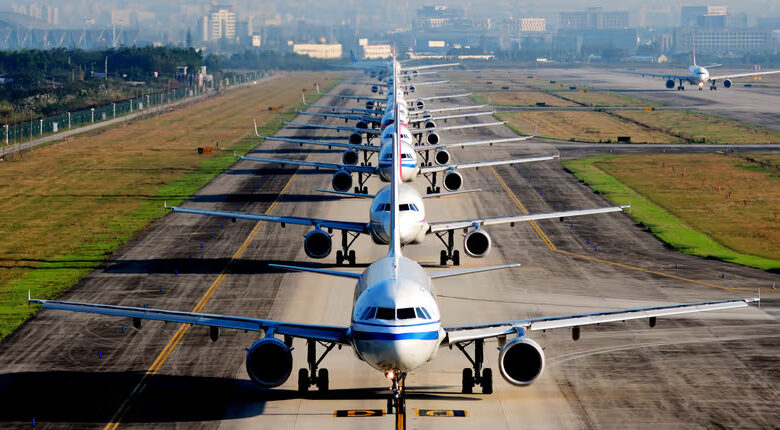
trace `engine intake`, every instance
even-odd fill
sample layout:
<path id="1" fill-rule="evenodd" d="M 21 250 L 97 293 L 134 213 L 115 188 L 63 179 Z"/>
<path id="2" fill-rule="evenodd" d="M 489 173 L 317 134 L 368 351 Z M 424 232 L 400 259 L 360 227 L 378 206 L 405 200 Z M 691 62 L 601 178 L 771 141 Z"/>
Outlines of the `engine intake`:
<path id="1" fill-rule="evenodd" d="M 330 253 L 332 248 L 332 240 L 330 235 L 326 232 L 320 229 L 314 229 L 307 234 L 304 238 L 304 249 L 306 254 L 311 258 L 319 259 L 327 257 Z"/>
<path id="2" fill-rule="evenodd" d="M 435 145 L 439 143 L 440 142 L 440 138 L 438 134 L 434 132 L 432 132 L 427 135 L 426 139 L 427 143 L 431 145 Z"/>
<path id="3" fill-rule="evenodd" d="M 665 84 L 665 85 L 667 89 L 671 89 L 675 87 L 675 83 L 674 80 L 670 79 L 668 79 Z"/>
<path id="4" fill-rule="evenodd" d="M 360 145 L 362 142 L 362 137 L 360 133 L 355 132 L 350 135 L 349 139 L 349 143 L 355 145 Z"/>
<path id="5" fill-rule="evenodd" d="M 373 110 L 374 108 L 374 102 L 372 101 L 367 101 L 365 104 L 366 111 L 367 110 Z"/>
<path id="6" fill-rule="evenodd" d="M 435 152 L 434 156 L 434 160 L 437 165 L 443 165 L 448 164 L 451 158 L 451 157 L 448 151 L 444 149 L 440 149 Z"/>
<path id="7" fill-rule="evenodd" d="M 371 92 L 373 93 L 377 93 L 378 91 L 378 86 L 375 85 L 371 87 Z"/>
<path id="8" fill-rule="evenodd" d="M 353 181 L 352 175 L 348 172 L 344 170 L 340 170 L 333 175 L 332 180 L 332 186 L 334 190 L 344 192 L 348 191 L 351 189 Z"/>
<path id="9" fill-rule="evenodd" d="M 356 128 L 364 129 L 368 128 L 368 123 L 365 121 L 361 121 L 363 120 L 356 122 Z"/>
<path id="10" fill-rule="evenodd" d="M 545 363 L 543 350 L 536 342 L 531 339 L 524 337 L 517 337 L 504 346 L 500 351 L 498 361 L 501 375 L 511 384 L 519 386 L 527 386 L 534 382 L 543 372 Z"/>
<path id="11" fill-rule="evenodd" d="M 414 93 L 416 89 L 414 85 L 412 85 L 408 87 L 410 93 Z"/>
<path id="12" fill-rule="evenodd" d="M 422 109 L 426 106 L 425 105 L 424 101 L 420 100 L 419 99 L 416 103 L 417 108 L 421 110 Z"/>
<path id="13" fill-rule="evenodd" d="M 730 88 L 732 85 L 732 81 L 729 79 L 725 79 L 723 82 L 723 87 L 726 88 Z"/>
<path id="14" fill-rule="evenodd" d="M 359 157 L 358 153 L 354 150 L 348 150 L 343 153 L 342 157 L 342 161 L 344 164 L 351 165 L 355 165 L 359 162 Z"/>
<path id="15" fill-rule="evenodd" d="M 492 244 L 491 238 L 488 233 L 480 229 L 475 229 L 466 234 L 464 238 L 464 250 L 469 256 L 478 258 L 483 257 L 490 251 Z"/>
<path id="16" fill-rule="evenodd" d="M 425 121 L 424 128 L 434 128 L 436 127 L 436 123 L 432 120 Z"/>
<path id="17" fill-rule="evenodd" d="M 462 176 L 456 172 L 447 172 L 443 177 L 442 181 L 444 186 L 446 190 L 451 191 L 456 191 L 462 188 L 463 182 Z"/>
<path id="18" fill-rule="evenodd" d="M 276 387 L 284 383 L 291 374 L 293 362 L 291 351 L 282 341 L 272 337 L 266 337 L 255 342 L 247 352 L 246 365 L 247 373 L 252 381 L 262 386 L 270 388 Z"/>

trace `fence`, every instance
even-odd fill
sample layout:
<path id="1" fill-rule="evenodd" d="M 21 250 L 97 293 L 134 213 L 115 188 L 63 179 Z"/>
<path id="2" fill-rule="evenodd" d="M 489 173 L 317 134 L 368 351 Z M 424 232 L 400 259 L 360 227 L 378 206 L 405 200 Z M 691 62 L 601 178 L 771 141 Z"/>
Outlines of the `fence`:
<path id="1" fill-rule="evenodd" d="M 3 144 L 12 145 L 26 142 L 40 136 L 65 131 L 83 125 L 112 119 L 132 112 L 143 111 L 152 107 L 203 94 L 208 89 L 195 86 L 173 88 L 158 92 L 151 92 L 151 90 L 130 99 L 119 101 L 82 110 L 44 118 L 38 118 L 14 124 L 4 124 L 0 134 Z M 258 72 L 251 72 L 246 74 L 237 75 L 229 80 L 222 80 L 220 84 L 227 85 L 244 83 L 263 75 Z"/>

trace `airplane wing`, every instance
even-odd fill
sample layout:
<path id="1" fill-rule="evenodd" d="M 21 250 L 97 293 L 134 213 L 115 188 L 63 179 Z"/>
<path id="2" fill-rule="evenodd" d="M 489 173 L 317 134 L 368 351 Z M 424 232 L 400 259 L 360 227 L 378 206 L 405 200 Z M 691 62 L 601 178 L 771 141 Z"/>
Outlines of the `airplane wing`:
<path id="1" fill-rule="evenodd" d="M 343 114 L 341 113 L 318 112 L 304 111 L 298 111 L 299 116 L 300 115 L 317 116 L 327 118 L 336 118 L 348 120 L 372 122 L 378 123 L 382 120 L 379 118 L 373 118 L 364 116 Z"/>
<path id="2" fill-rule="evenodd" d="M 467 124 L 429 128 L 410 129 L 411 134 L 418 134 L 428 132 L 432 132 L 452 130 L 460 129 L 473 128 L 487 127 L 505 125 L 507 122 L 491 122 L 487 123 L 479 123 Z"/>
<path id="3" fill-rule="evenodd" d="M 361 96 L 356 96 L 336 94 L 322 94 L 322 96 L 328 96 L 339 97 L 343 99 L 350 99 L 360 101 L 362 100 L 367 101 L 374 101 L 385 102 L 388 100 L 385 98 L 381 98 Z"/>
<path id="4" fill-rule="evenodd" d="M 455 111 L 462 110 L 482 108 L 489 106 L 483 103 L 482 105 L 475 105 L 461 106 L 445 108 L 429 109 L 424 109 L 421 111 L 415 113 L 415 114 L 436 113 L 451 111 Z"/>
<path id="5" fill-rule="evenodd" d="M 311 128 L 330 129 L 340 131 L 350 131 L 360 133 L 365 133 L 379 135 L 382 133 L 382 129 L 372 129 L 343 126 L 326 125 L 305 123 L 285 122 L 285 125 L 296 126 L 300 127 Z"/>
<path id="6" fill-rule="evenodd" d="M 36 299 L 28 298 L 28 302 L 41 304 L 43 309 L 54 309 L 131 318 L 139 320 L 144 319 L 196 325 L 252 331 L 258 332 L 262 331 L 302 338 L 345 344 L 349 344 L 349 327 L 311 325 L 235 316 L 146 308 L 86 303 Z"/>
<path id="7" fill-rule="evenodd" d="M 472 94 L 470 93 L 464 93 L 460 94 L 456 94 L 440 96 L 435 96 L 423 97 L 411 100 L 407 100 L 410 102 L 421 100 L 426 101 L 428 100 L 445 99 L 449 98 L 466 97 Z"/>
<path id="8" fill-rule="evenodd" d="M 381 147 L 370 145 L 361 145 L 339 142 L 329 142 L 306 139 L 291 138 L 271 136 L 258 136 L 266 140 L 280 141 L 292 143 L 307 144 L 319 146 L 323 146 L 358 150 L 374 152 L 379 152 Z"/>
<path id="9" fill-rule="evenodd" d="M 469 168 L 476 168 L 512 164 L 528 163 L 532 162 L 553 160 L 559 158 L 556 154 L 555 156 L 545 156 L 498 160 L 470 162 L 451 164 L 440 165 L 422 166 L 420 168 L 420 173 L 427 174 L 444 171 L 450 171 Z"/>
<path id="10" fill-rule="evenodd" d="M 622 211 L 631 206 L 616 206 L 601 208 L 553 212 L 533 214 L 524 214 L 508 216 L 481 218 L 467 220 L 443 222 L 431 222 L 429 232 L 431 233 L 481 226 L 532 221 L 539 220 L 588 215 L 616 212 Z"/>
<path id="11" fill-rule="evenodd" d="M 421 117 L 417 118 L 409 119 L 409 122 L 412 123 L 423 122 L 429 120 L 443 120 L 459 118 L 466 118 L 478 116 L 492 115 L 496 111 L 487 111 L 485 112 L 480 112 L 468 113 L 460 114 L 446 115 L 435 117 Z"/>
<path id="12" fill-rule="evenodd" d="M 536 136 L 526 136 L 520 137 L 494 139 L 482 140 L 477 141 L 455 142 L 436 144 L 415 145 L 414 149 L 418 151 L 431 150 L 435 150 L 443 148 L 454 147 L 460 146 L 461 147 L 486 144 L 490 145 L 504 143 L 525 141 Z"/>
<path id="13" fill-rule="evenodd" d="M 317 162 L 299 160 L 281 159 L 257 157 L 245 156 L 240 156 L 239 159 L 246 160 L 279 164 L 283 167 L 289 165 L 304 167 L 309 167 L 320 168 L 328 170 L 345 170 L 349 172 L 372 174 L 377 174 L 377 168 L 370 166 L 363 166 L 339 164 L 335 163 Z"/>
<path id="14" fill-rule="evenodd" d="M 227 211 L 205 210 L 186 208 L 171 206 L 164 207 L 172 212 L 228 218 L 233 220 L 240 219 L 244 219 L 256 221 L 273 222 L 283 224 L 303 225 L 328 229 L 342 230 L 360 233 L 368 233 L 368 223 L 342 221 L 290 216 L 280 216 L 261 214 L 257 214 L 233 211 Z"/>
<path id="15" fill-rule="evenodd" d="M 313 108 L 328 109 L 337 112 L 359 113 L 370 114 L 375 114 L 380 115 L 386 113 L 382 110 L 372 110 L 356 108 L 349 108 L 341 106 L 316 105 L 310 105 L 307 107 Z M 488 105 L 482 105 L 479 107 L 483 107 Z"/>
<path id="16" fill-rule="evenodd" d="M 684 75 L 666 74 L 646 72 L 628 71 L 612 71 L 615 73 L 629 74 L 659 78 L 672 79 L 689 81 L 691 77 L 690 75 Z"/>
<path id="17" fill-rule="evenodd" d="M 524 330 L 543 330 L 572 327 L 645 318 L 655 318 L 661 316 L 666 316 L 744 307 L 753 302 L 757 302 L 759 298 L 746 298 L 740 299 L 671 305 L 578 314 L 544 317 L 476 325 L 444 328 L 447 334 L 442 342 L 442 346 L 455 344 L 479 339 L 483 339 L 520 333 Z"/>
<path id="18" fill-rule="evenodd" d="M 447 83 L 450 81 L 446 80 L 442 80 L 438 81 L 427 81 L 423 82 L 407 83 L 401 84 L 401 86 L 418 86 L 435 85 L 440 84 Z"/>
<path id="19" fill-rule="evenodd" d="M 405 67 L 401 67 L 401 71 L 416 70 L 423 70 L 435 68 L 445 67 L 456 66 L 460 65 L 460 63 L 448 63 L 444 64 L 425 65 L 416 67 L 413 66 Z"/>
<path id="20" fill-rule="evenodd" d="M 708 79 L 712 80 L 731 79 L 731 78 L 746 77 L 764 75 L 775 74 L 780 73 L 780 69 L 776 71 L 757 72 L 749 73 L 743 73 L 728 75 L 716 76 L 714 77 L 712 76 Z"/>

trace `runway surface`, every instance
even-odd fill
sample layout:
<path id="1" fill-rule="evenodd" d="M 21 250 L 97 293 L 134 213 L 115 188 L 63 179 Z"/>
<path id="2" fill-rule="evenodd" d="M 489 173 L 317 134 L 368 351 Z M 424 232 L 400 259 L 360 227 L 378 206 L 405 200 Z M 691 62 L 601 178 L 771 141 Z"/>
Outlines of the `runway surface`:
<path id="1" fill-rule="evenodd" d="M 331 392 L 301 396 L 296 391 L 296 369 L 305 365 L 305 343 L 295 340 L 293 376 L 279 389 L 263 390 L 250 383 L 244 367 L 245 349 L 258 339 L 256 334 L 223 330 L 217 343 L 209 340 L 207 328 L 147 322 L 137 331 L 128 320 L 47 310 L 38 314 L 0 344 L 0 427 L 28 428 L 35 417 L 37 427 L 54 428 L 153 428 L 393 428 L 393 417 L 335 418 L 334 410 L 384 409 L 388 386 L 383 376 L 357 360 L 350 349 L 334 350 L 321 364 L 330 370 Z M 547 372 L 531 387 L 511 387 L 498 376 L 495 343 L 488 343 L 486 365 L 496 369 L 494 395 L 460 395 L 461 370 L 469 364 L 458 350 L 441 349 L 437 358 L 408 377 L 408 409 L 465 410 L 467 417 L 420 417 L 410 414 L 408 428 L 713 428 L 773 428 L 779 423 L 780 305 L 777 293 L 764 291 L 762 306 L 661 320 L 652 330 L 642 321 L 583 328 L 581 341 L 573 342 L 567 329 L 531 335 L 546 349 Z M 488 229 L 495 247 L 483 261 L 464 257 L 462 267 L 521 262 L 520 268 L 436 281 L 445 326 L 610 309 L 752 296 L 780 281 L 776 274 L 675 253 L 621 213 Z M 350 280 L 270 270 L 266 263 L 312 262 L 302 251 L 303 228 L 169 213 L 116 255 L 104 269 L 93 272 L 63 296 L 63 300 L 155 307 L 339 325 L 348 324 L 354 287 Z M 329 187 L 330 175 L 323 171 L 284 169 L 242 160 L 197 193 L 185 206 L 362 221 L 368 218 L 368 201 L 316 194 L 313 189 Z M 427 218 L 434 221 L 541 211 L 607 206 L 607 202 L 562 169 L 558 162 L 464 171 L 465 188 L 482 188 L 482 193 L 426 200 Z M 556 149 L 543 142 L 451 150 L 457 162 L 550 153 Z M 252 154 L 339 161 L 340 152 L 264 141 Z M 425 244 L 406 247 L 403 253 L 421 262 L 431 271 L 437 271 L 440 242 L 429 236 Z M 513 135 L 506 126 L 442 133 L 447 142 Z M 359 269 L 387 252 L 362 235 L 355 243 Z M 282 135 L 335 136 L 318 131 L 282 130 Z M 433 104 L 444 107 L 469 100 L 457 99 Z M 332 92 L 362 91 L 342 84 Z M 381 184 L 372 177 L 368 191 L 377 191 Z M 426 93 L 450 94 L 456 90 L 443 88 Z M 345 103 L 331 97 L 317 103 Z M 319 262 L 332 266 L 335 254 Z M 424 190 L 423 178 L 414 185 Z"/>

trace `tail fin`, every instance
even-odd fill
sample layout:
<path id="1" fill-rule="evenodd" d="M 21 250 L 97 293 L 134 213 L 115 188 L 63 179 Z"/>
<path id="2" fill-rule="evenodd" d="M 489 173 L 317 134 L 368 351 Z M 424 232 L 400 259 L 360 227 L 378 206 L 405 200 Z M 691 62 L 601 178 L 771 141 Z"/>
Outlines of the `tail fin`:
<path id="1" fill-rule="evenodd" d="M 399 187 L 402 180 L 401 173 L 401 157 L 399 133 L 399 126 L 394 127 L 392 158 L 391 195 L 391 212 L 390 233 L 391 231 L 389 256 L 394 258 L 396 274 L 397 277 L 398 264 L 401 256 L 401 250 L 399 220 L 400 216 L 399 199 Z M 395 61 L 395 56 L 393 56 L 393 89 L 394 97 L 397 97 L 398 65 Z M 398 103 L 393 103 L 394 107 L 394 118 L 399 118 Z"/>
<path id="2" fill-rule="evenodd" d="M 692 32 L 691 38 L 692 36 L 692 58 L 693 66 L 695 66 L 697 65 L 696 60 L 695 41 L 695 37 L 693 33 Z"/>

